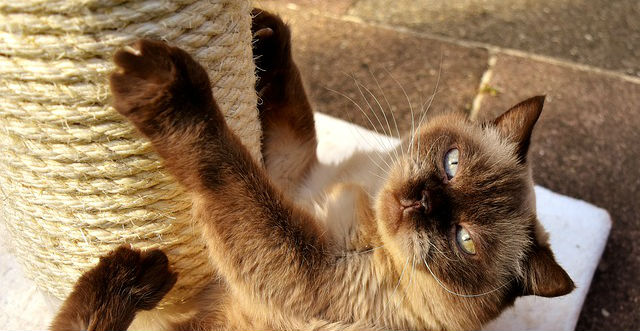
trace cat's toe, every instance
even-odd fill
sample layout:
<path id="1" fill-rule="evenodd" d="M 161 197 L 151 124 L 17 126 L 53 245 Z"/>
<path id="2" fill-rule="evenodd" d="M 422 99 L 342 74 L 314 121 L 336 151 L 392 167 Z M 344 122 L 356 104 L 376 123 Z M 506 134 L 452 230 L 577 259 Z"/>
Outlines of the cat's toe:
<path id="1" fill-rule="evenodd" d="M 213 103 L 208 75 L 204 68 L 182 49 L 170 46 L 161 42 L 149 40 L 140 40 L 131 46 L 125 47 L 117 52 L 113 59 L 117 69 L 110 75 L 110 86 L 113 98 L 112 105 L 120 113 L 126 117 L 147 136 L 154 136 L 169 129 L 166 125 L 179 122 L 187 118 L 202 117 L 209 111 L 208 106 Z"/>
<path id="2" fill-rule="evenodd" d="M 270 71 L 276 71 L 287 67 L 290 60 L 290 30 L 280 17 L 261 9 L 254 8 L 252 12 L 252 31 L 254 40 L 253 53 L 257 67 L 268 75 Z M 259 70 L 258 75 L 266 76 L 262 74 Z"/>
<path id="3" fill-rule="evenodd" d="M 163 43 L 149 40 L 141 40 L 116 52 L 113 59 L 117 69 L 110 75 L 110 86 L 112 94 L 114 108 L 135 123 L 139 123 L 149 118 L 153 118 L 159 112 L 163 110 L 164 100 L 170 98 L 170 86 L 174 83 L 177 71 L 171 55 L 172 51 L 171 47 Z"/>
<path id="4" fill-rule="evenodd" d="M 132 305 L 133 309 L 149 310 L 155 307 L 176 282 L 178 275 L 171 270 L 167 256 L 161 250 L 155 249 L 143 251 L 123 245 L 101 258 L 99 264 L 85 276 L 94 284 L 95 292 L 108 295 L 102 301 L 117 299 Z"/>
<path id="5" fill-rule="evenodd" d="M 148 310 L 154 308 L 169 290 L 173 287 L 177 280 L 178 275 L 170 269 L 168 257 L 160 250 L 154 249 L 142 253 L 140 267 L 140 273 L 136 290 L 140 298 L 137 304 L 138 309 Z"/>
<path id="6" fill-rule="evenodd" d="M 134 77 L 148 82 L 148 83 L 164 85 L 171 82 L 176 71 L 171 54 L 171 47 L 164 43 L 150 40 L 142 39 L 130 46 L 126 46 L 114 54 L 114 62 L 118 67 L 121 72 L 129 77 Z"/>

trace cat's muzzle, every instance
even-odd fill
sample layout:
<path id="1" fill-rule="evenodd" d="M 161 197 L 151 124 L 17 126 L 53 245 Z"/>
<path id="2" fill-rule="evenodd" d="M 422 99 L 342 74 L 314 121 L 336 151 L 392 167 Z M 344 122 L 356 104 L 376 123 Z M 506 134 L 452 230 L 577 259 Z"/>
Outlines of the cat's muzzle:
<path id="1" fill-rule="evenodd" d="M 425 188 L 414 198 L 402 198 L 399 202 L 402 208 L 403 217 L 411 213 L 419 213 L 427 215 L 431 212 L 432 208 L 429 192 Z"/>

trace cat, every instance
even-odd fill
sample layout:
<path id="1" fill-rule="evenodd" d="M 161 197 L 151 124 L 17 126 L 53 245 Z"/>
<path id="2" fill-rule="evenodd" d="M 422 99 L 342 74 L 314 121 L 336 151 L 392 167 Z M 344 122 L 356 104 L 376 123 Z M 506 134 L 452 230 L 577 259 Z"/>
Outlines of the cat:
<path id="1" fill-rule="evenodd" d="M 397 148 L 379 157 L 361 151 L 338 165 L 321 165 L 317 159 L 313 114 L 299 72 L 291 56 L 290 30 L 277 15 L 254 9 L 252 31 L 257 40 L 253 51 L 260 71 L 255 90 L 263 101 L 258 107 L 263 133 L 263 165 L 257 164 L 226 124 L 212 94 L 206 71 L 183 50 L 157 41 L 141 40 L 113 56 L 118 69 L 109 77 L 114 108 L 128 119 L 151 142 L 168 169 L 193 197 L 193 215 L 208 245 L 208 252 L 221 280 L 203 294 L 194 317 L 169 325 L 174 329 L 305 329 L 330 330 L 389 329 L 446 330 L 478 329 L 513 304 L 517 297 L 531 295 L 554 297 L 570 293 L 575 285 L 555 259 L 545 232 L 537 220 L 531 170 L 527 156 L 532 130 L 541 112 L 545 97 L 535 97 L 521 102 L 490 122 L 476 123 L 457 113 L 435 117 L 407 136 Z M 169 266 L 166 256 L 159 250 L 142 251 L 123 246 L 100 260 L 99 264 L 80 278 L 51 325 L 51 330 L 74 329 L 106 330 L 127 329 L 137 312 L 154 308 L 179 277 Z"/>

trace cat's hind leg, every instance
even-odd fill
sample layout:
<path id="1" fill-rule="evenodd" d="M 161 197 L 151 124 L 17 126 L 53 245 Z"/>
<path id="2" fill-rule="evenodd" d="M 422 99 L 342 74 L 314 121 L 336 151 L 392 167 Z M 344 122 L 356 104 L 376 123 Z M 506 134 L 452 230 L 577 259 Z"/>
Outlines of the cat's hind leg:
<path id="1" fill-rule="evenodd" d="M 178 275 L 170 270 L 167 257 L 162 251 L 156 249 L 145 251 L 141 251 L 122 246 L 100 259 L 99 263 L 80 277 L 50 326 L 50 330 L 126 330 L 134 319 L 136 311 L 153 309 L 164 296 L 174 286 Z"/>
<path id="2" fill-rule="evenodd" d="M 311 167 L 317 163 L 316 152 L 317 143 L 312 109 L 308 100 L 299 71 L 292 57 L 290 31 L 281 18 L 261 9 L 253 9 L 252 31 L 254 38 L 253 52 L 257 69 L 256 89 L 259 99 L 258 108 L 263 134 L 262 152 L 266 169 L 271 179 L 285 192 L 291 192 L 305 178 Z"/>

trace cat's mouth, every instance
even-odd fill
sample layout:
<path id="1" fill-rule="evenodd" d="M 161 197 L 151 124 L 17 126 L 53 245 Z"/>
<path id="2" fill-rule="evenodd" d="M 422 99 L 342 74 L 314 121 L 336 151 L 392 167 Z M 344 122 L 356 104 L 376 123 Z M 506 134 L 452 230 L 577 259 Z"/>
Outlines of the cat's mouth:
<path id="1" fill-rule="evenodd" d="M 432 206 L 430 200 L 430 195 L 423 185 L 409 185 L 402 187 L 389 189 L 384 192 L 381 205 L 383 214 L 392 233 L 398 232 L 401 228 L 411 229 L 413 224 L 423 218 L 432 212 Z"/>
<path id="2" fill-rule="evenodd" d="M 429 199 L 429 195 L 427 190 L 422 190 L 421 192 L 413 197 L 407 197 L 403 195 L 399 194 L 393 194 L 393 200 L 396 204 L 395 208 L 398 210 L 396 212 L 398 221 L 404 221 L 408 219 L 413 214 L 428 214 L 431 210 L 431 205 Z"/>
<path id="3" fill-rule="evenodd" d="M 401 199 L 397 199 L 402 215 L 403 218 L 408 216 L 409 214 L 422 212 L 426 209 L 425 208 L 421 202 L 412 199 L 400 198 Z"/>

